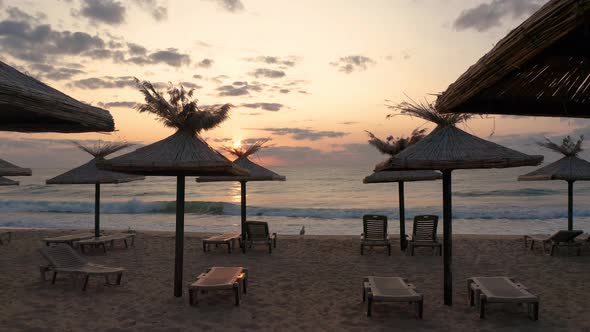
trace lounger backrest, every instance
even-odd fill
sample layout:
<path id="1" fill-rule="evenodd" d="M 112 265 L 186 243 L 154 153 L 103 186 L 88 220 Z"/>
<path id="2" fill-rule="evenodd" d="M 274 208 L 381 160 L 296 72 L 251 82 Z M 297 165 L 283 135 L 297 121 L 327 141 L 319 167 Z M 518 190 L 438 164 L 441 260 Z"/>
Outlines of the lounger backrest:
<path id="1" fill-rule="evenodd" d="M 265 240 L 269 239 L 270 234 L 268 224 L 267 222 L 255 221 L 246 221 L 245 223 L 246 227 L 246 231 L 248 240 Z"/>
<path id="2" fill-rule="evenodd" d="M 436 241 L 436 237 L 438 221 L 438 216 L 434 215 L 419 215 L 414 217 L 413 229 L 413 233 L 412 240 L 417 241 L 421 241 L 432 242 Z"/>
<path id="3" fill-rule="evenodd" d="M 39 250 L 42 256 L 50 262 L 52 266 L 59 268 L 75 267 L 84 265 L 88 263 L 88 262 L 85 258 L 81 256 L 69 246 L 65 244 L 59 244 L 52 247 L 46 247 Z"/>
<path id="4" fill-rule="evenodd" d="M 382 215 L 363 215 L 363 231 L 365 240 L 383 240 L 387 239 L 388 229 L 388 224 L 387 217 Z"/>
<path id="5" fill-rule="evenodd" d="M 571 230 L 573 231 L 565 230 L 560 230 L 553 234 L 550 238 L 551 241 L 558 242 L 568 242 L 572 241 L 578 236 L 584 233 L 580 230 Z"/>

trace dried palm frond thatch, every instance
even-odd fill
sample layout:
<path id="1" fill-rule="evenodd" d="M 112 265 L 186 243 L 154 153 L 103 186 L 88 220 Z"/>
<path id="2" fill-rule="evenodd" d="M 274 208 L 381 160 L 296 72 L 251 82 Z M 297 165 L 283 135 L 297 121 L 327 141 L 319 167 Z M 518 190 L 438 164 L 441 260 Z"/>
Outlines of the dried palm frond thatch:
<path id="1" fill-rule="evenodd" d="M 553 142 L 547 138 L 545 138 L 546 142 L 537 142 L 538 145 L 568 157 L 574 157 L 578 155 L 582 150 L 582 143 L 584 139 L 584 136 L 580 136 L 580 139 L 576 142 L 569 136 L 564 137 L 561 144 L 558 144 Z"/>
<path id="2" fill-rule="evenodd" d="M 370 138 L 368 141 L 368 143 L 376 148 L 380 153 L 394 156 L 408 147 L 418 142 L 426 136 L 426 129 L 414 129 L 409 137 L 404 137 L 402 136 L 398 137 L 388 136 L 385 141 L 377 137 L 373 133 L 366 131 Z"/>
<path id="3" fill-rule="evenodd" d="M 388 105 L 388 108 L 400 113 L 387 115 L 387 119 L 400 114 L 419 118 L 436 124 L 441 127 L 452 126 L 456 126 L 458 123 L 465 122 L 474 116 L 471 114 L 445 114 L 438 112 L 434 104 L 426 101 L 422 102 L 418 102 L 412 100 L 392 105 Z"/>
<path id="4" fill-rule="evenodd" d="M 94 146 L 86 145 L 74 141 L 73 144 L 80 149 L 90 154 L 97 159 L 103 159 L 107 156 L 111 154 L 134 145 L 132 144 L 121 142 L 106 142 L 98 141 Z"/>
<path id="5" fill-rule="evenodd" d="M 266 146 L 264 146 L 270 139 L 263 139 L 257 141 L 250 145 L 246 146 L 232 147 L 234 146 L 226 146 L 222 147 L 223 150 L 240 159 L 243 158 L 247 158 L 260 150 Z"/>
<path id="6" fill-rule="evenodd" d="M 167 91 L 168 97 L 167 101 L 162 92 L 156 90 L 152 83 L 148 81 L 141 81 L 135 78 L 140 91 L 144 97 L 145 103 L 138 105 L 137 110 L 141 113 L 148 112 L 156 115 L 161 122 L 167 127 L 173 128 L 195 134 L 199 134 L 203 130 L 208 130 L 216 127 L 229 117 L 229 112 L 232 106 L 231 104 L 215 105 L 199 108 L 197 104 L 197 98 L 193 99 L 194 89 L 186 90 L 181 83 L 179 87 L 174 86 L 170 83 Z"/>

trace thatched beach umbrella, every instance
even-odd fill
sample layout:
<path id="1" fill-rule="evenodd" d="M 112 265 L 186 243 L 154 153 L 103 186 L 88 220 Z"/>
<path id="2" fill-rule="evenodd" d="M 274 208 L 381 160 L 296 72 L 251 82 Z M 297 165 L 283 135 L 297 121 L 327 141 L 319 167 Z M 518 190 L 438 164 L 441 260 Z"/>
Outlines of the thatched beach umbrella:
<path id="1" fill-rule="evenodd" d="M 462 169 L 474 169 L 503 168 L 538 165 L 543 160 L 543 156 L 530 156 L 485 140 L 467 133 L 457 128 L 456 124 L 469 119 L 471 115 L 457 114 L 439 114 L 431 104 L 411 103 L 402 103 L 392 107 L 404 114 L 418 117 L 437 124 L 437 126 L 432 132 L 419 142 L 409 147 L 389 160 L 386 165 L 379 167 L 376 171 L 389 170 L 441 170 L 443 180 L 443 238 L 444 248 L 443 252 L 444 276 L 444 303 L 452 306 L 452 207 L 451 174 L 453 170 Z"/>
<path id="2" fill-rule="evenodd" d="M 19 185 L 19 182 L 0 176 L 0 186 L 6 186 Z"/>
<path id="3" fill-rule="evenodd" d="M 32 173 L 30 168 L 22 168 L 11 163 L 7 161 L 0 159 L 0 176 L 31 176 Z"/>
<path id="4" fill-rule="evenodd" d="M 145 103 L 138 106 L 138 111 L 155 114 L 165 126 L 176 129 L 175 133 L 167 138 L 118 157 L 102 161 L 97 164 L 100 169 L 150 176 L 175 176 L 177 180 L 176 211 L 176 230 L 174 295 L 178 297 L 182 296 L 183 250 L 184 230 L 185 176 L 194 176 L 213 175 L 217 176 L 234 175 L 247 175 L 248 172 L 236 166 L 221 154 L 210 147 L 199 135 L 200 131 L 212 129 L 228 118 L 231 105 L 227 104 L 199 109 L 196 99 L 192 99 L 194 89 L 187 91 L 182 87 L 178 88 L 171 86 L 168 90 L 168 100 L 147 81 L 138 82 L 139 88 L 145 99 Z"/>
<path id="5" fill-rule="evenodd" d="M 245 251 L 245 225 L 247 213 L 246 212 L 247 207 L 246 200 L 247 195 L 246 184 L 249 181 L 285 181 L 286 177 L 278 174 L 251 161 L 249 157 L 260 150 L 267 141 L 268 140 L 261 140 L 247 147 L 241 147 L 237 148 L 231 147 L 224 147 L 224 150 L 237 157 L 233 162 L 235 164 L 244 169 L 248 170 L 250 174 L 245 176 L 203 176 L 196 179 L 197 182 L 212 182 L 235 181 L 240 182 L 241 188 L 241 228 L 242 250 Z"/>
<path id="6" fill-rule="evenodd" d="M 29 76 L 22 73 L 5 63 L 0 61 L 0 131 L 35 132 L 61 132 L 66 133 L 89 132 L 114 132 L 114 120 L 108 111 L 88 105 L 68 96 L 61 92 Z"/>
<path id="7" fill-rule="evenodd" d="M 95 237 L 100 237 L 100 194 L 101 184 L 116 184 L 129 182 L 139 180 L 144 180 L 143 176 L 100 170 L 96 166 L 97 162 L 103 160 L 106 156 L 131 146 L 131 144 L 119 143 L 107 143 L 101 144 L 99 143 L 95 146 L 86 146 L 76 143 L 77 147 L 93 156 L 92 160 L 82 165 L 46 181 L 47 184 L 95 184 Z"/>
<path id="8" fill-rule="evenodd" d="M 436 180 L 443 178 L 439 172 L 426 170 L 418 171 L 387 171 L 375 172 L 363 179 L 363 184 L 388 183 L 398 183 L 399 216 L 400 222 L 400 250 L 405 250 L 407 246 L 405 226 L 405 210 L 404 183 L 408 182 Z M 389 136 L 386 141 L 381 140 L 370 132 L 367 131 L 370 137 L 369 144 L 373 145 L 382 153 L 394 156 L 409 146 L 418 142 L 425 136 L 425 130 L 414 130 L 409 138 L 402 137 L 396 138 Z"/>
<path id="9" fill-rule="evenodd" d="M 496 44 L 492 50 L 483 56 L 443 92 L 437 100 L 436 107 L 442 112 L 490 114 L 501 114 L 590 118 L 590 58 L 589 54 L 590 35 L 587 30 L 590 23 L 590 0 L 551 0 Z"/>
<path id="10" fill-rule="evenodd" d="M 556 180 L 562 180 L 568 182 L 568 230 L 573 230 L 573 185 L 575 181 L 590 181 L 590 162 L 576 157 L 582 150 L 581 146 L 583 137 L 575 143 L 568 136 L 563 139 L 561 146 L 548 140 L 544 143 L 539 144 L 553 151 L 563 154 L 565 156 L 557 161 L 534 171 L 518 177 L 518 181 L 533 181 Z"/>

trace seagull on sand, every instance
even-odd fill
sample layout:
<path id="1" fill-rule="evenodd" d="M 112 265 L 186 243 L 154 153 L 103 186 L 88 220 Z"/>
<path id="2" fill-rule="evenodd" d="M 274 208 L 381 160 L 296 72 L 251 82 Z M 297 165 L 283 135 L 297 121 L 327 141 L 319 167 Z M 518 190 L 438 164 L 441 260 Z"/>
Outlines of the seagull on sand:
<path id="1" fill-rule="evenodd" d="M 302 227 L 299 234 L 302 236 L 305 234 L 305 226 L 302 226 Z"/>

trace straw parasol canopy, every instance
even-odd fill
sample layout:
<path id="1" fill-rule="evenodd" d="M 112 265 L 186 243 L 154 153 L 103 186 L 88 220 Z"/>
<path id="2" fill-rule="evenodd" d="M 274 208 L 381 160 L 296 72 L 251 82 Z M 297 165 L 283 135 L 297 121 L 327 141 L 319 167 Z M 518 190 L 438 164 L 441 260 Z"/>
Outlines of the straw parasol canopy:
<path id="1" fill-rule="evenodd" d="M 548 2 L 535 13 L 496 44 L 494 48 L 463 74 L 439 96 L 436 105 L 441 112 L 490 114 L 505 114 L 543 116 L 590 117 L 590 81 L 588 77 L 590 73 L 590 35 L 587 30 L 590 19 L 590 0 L 553 0 Z"/>
<path id="2" fill-rule="evenodd" d="M 249 157 L 262 149 L 269 140 L 260 140 L 247 147 L 224 147 L 223 149 L 237 158 L 232 163 L 242 168 L 249 171 L 250 175 L 240 176 L 202 176 L 197 178 L 196 181 L 201 183 L 208 182 L 239 181 L 241 186 L 241 225 L 242 249 L 245 253 L 245 224 L 247 217 L 246 211 L 247 207 L 246 201 L 247 193 L 246 183 L 249 181 L 285 181 L 286 177 L 278 174 L 251 161 Z"/>
<path id="3" fill-rule="evenodd" d="M 7 161 L 0 159 L 0 176 L 31 176 L 32 173 L 30 168 L 22 168 L 11 163 Z"/>
<path id="4" fill-rule="evenodd" d="M 590 181 L 590 162 L 576 157 L 582 150 L 582 146 L 583 136 L 575 143 L 569 135 L 563 139 L 561 145 L 555 143 L 549 140 L 538 144 L 565 156 L 557 161 L 534 171 L 517 177 L 519 181 L 535 181 L 558 180 L 568 181 L 568 230 L 573 230 L 573 185 L 575 181 Z"/>
<path id="5" fill-rule="evenodd" d="M 0 186 L 6 186 L 19 185 L 19 182 L 0 176 Z"/>
<path id="6" fill-rule="evenodd" d="M 78 143 L 74 143 L 77 147 L 93 156 L 93 159 L 82 165 L 46 181 L 47 184 L 95 184 L 95 236 L 100 237 L 100 189 L 101 184 L 116 184 L 129 182 L 139 180 L 144 180 L 143 176 L 120 173 L 101 170 L 97 169 L 97 162 L 103 160 L 107 156 L 123 149 L 128 148 L 132 144 L 120 143 L 99 143 L 94 146 L 86 146 Z"/>
<path id="7" fill-rule="evenodd" d="M 418 103 L 411 101 L 392 106 L 392 109 L 399 111 L 403 114 L 417 117 L 435 123 L 437 126 L 432 132 L 419 142 L 409 147 L 392 158 L 386 163 L 378 167 L 377 171 L 386 170 L 415 170 L 420 169 L 441 170 L 443 180 L 443 209 L 444 277 L 444 303 L 452 306 L 452 209 L 451 172 L 456 169 L 474 169 L 501 168 L 538 165 L 543 160 L 543 156 L 530 156 L 471 135 L 457 128 L 456 125 L 469 119 L 472 115 L 460 114 L 440 114 L 431 103 Z"/>
<path id="8" fill-rule="evenodd" d="M 439 172 L 426 170 L 419 170 L 417 171 L 387 171 L 375 172 L 363 179 L 363 184 L 388 183 L 398 183 L 399 214 L 400 222 L 400 248 L 402 251 L 406 249 L 407 245 L 405 233 L 405 212 L 404 183 L 408 182 L 438 180 L 442 177 Z M 409 138 L 403 137 L 396 138 L 389 136 L 386 141 L 381 140 L 370 132 L 366 131 L 370 136 L 369 143 L 378 149 L 381 153 L 394 156 L 409 146 L 418 142 L 425 136 L 425 129 L 420 130 L 414 130 Z"/>
<path id="9" fill-rule="evenodd" d="M 197 100 L 193 98 L 194 89 L 185 90 L 183 86 L 175 87 L 171 84 L 167 91 L 168 99 L 148 81 L 141 82 L 136 79 L 140 92 L 144 95 L 145 103 L 138 106 L 137 110 L 141 113 L 150 113 L 156 115 L 165 126 L 177 130 L 174 134 L 165 139 L 138 149 L 130 153 L 108 160 L 97 162 L 99 169 L 150 176 L 173 176 L 177 178 L 175 260 L 174 296 L 178 297 L 182 296 L 183 250 L 184 229 L 185 176 L 223 175 L 248 175 L 247 171 L 236 166 L 221 154 L 210 147 L 198 134 L 202 131 L 214 128 L 227 119 L 231 108 L 230 104 L 198 108 Z"/>
<path id="10" fill-rule="evenodd" d="M 0 61 L 0 131 L 35 132 L 60 132 L 67 133 L 90 132 L 114 132 L 114 120 L 108 111 L 88 105 L 70 97 L 59 91 L 29 76 L 22 73 L 5 63 Z"/>

